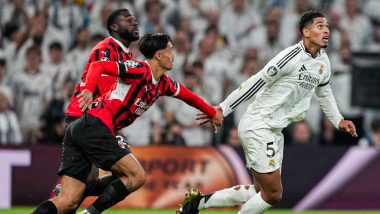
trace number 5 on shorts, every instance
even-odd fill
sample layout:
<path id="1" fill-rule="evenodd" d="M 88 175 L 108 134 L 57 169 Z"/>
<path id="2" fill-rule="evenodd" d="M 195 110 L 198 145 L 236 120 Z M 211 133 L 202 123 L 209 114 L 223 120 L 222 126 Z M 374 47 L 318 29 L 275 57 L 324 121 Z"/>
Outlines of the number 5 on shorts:
<path id="1" fill-rule="evenodd" d="M 267 147 L 266 151 L 267 149 L 266 153 L 267 157 L 271 158 L 274 157 L 275 153 L 275 149 L 273 147 L 274 143 L 273 142 L 269 142 L 268 144 L 267 142 Z"/>

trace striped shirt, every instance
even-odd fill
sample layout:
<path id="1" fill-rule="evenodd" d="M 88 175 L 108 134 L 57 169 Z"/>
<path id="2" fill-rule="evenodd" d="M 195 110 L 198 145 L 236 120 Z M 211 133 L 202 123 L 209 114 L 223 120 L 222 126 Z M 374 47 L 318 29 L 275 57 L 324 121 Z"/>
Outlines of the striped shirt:
<path id="1" fill-rule="evenodd" d="M 220 105 L 222 107 L 224 116 L 226 116 L 233 111 L 242 103 L 254 98 L 252 103 L 247 107 L 247 114 L 260 114 L 263 120 L 269 127 L 276 128 L 283 128 L 292 122 L 302 120 L 305 116 L 310 104 L 311 98 L 315 93 L 323 111 L 336 128 L 343 118 L 338 109 L 329 84 L 331 73 L 330 63 L 327 55 L 324 50 L 320 50 L 315 59 L 308 53 L 302 41 L 297 44 L 285 49 L 276 56 L 260 71 L 241 84 L 239 88 L 232 92 Z"/>
<path id="2" fill-rule="evenodd" d="M 110 91 L 100 97 L 94 104 L 95 107 L 87 111 L 87 113 L 97 117 L 114 133 L 134 122 L 134 120 L 148 110 L 157 100 L 161 96 L 170 96 L 175 97 L 184 101 L 188 104 L 204 112 L 210 117 L 214 117 L 216 113 L 213 107 L 204 102 L 201 98 L 179 83 L 164 73 L 158 80 L 154 79 L 152 70 L 147 62 L 133 61 L 127 61 L 123 63 L 107 62 L 98 62 L 91 65 L 90 71 L 86 79 L 86 84 L 85 88 L 93 92 L 97 81 L 96 79 L 103 73 L 114 76 L 120 77 L 116 83 L 112 86 Z"/>
<path id="3" fill-rule="evenodd" d="M 79 107 L 79 100 L 76 96 L 80 94 L 84 87 L 87 74 L 89 66 L 92 62 L 101 61 L 107 61 L 124 62 L 131 59 L 132 55 L 131 51 L 127 48 L 120 42 L 112 37 L 108 37 L 97 44 L 91 51 L 86 65 L 83 73 L 81 77 L 81 81 L 76 86 L 74 94 L 71 98 L 70 102 L 66 110 L 66 115 L 73 117 L 79 117 L 82 115 L 82 111 Z M 116 81 L 118 77 L 103 75 L 98 80 L 96 90 L 94 91 L 94 95 L 95 99 L 101 95 L 107 92 Z"/>

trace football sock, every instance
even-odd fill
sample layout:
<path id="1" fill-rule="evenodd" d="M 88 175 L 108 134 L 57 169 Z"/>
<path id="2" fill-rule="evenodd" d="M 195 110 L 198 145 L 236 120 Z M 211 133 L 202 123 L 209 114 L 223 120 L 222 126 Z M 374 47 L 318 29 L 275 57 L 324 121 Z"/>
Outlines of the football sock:
<path id="1" fill-rule="evenodd" d="M 106 187 L 113 182 L 119 178 L 111 174 L 107 174 L 99 178 L 98 179 L 96 183 L 92 188 L 85 191 L 84 195 L 89 196 L 98 196 L 103 193 Z"/>
<path id="2" fill-rule="evenodd" d="M 57 214 L 57 209 L 55 205 L 51 201 L 47 200 L 48 201 L 45 201 L 38 206 L 32 213 L 33 214 Z"/>
<path id="3" fill-rule="evenodd" d="M 89 207 L 86 209 L 91 213 L 100 213 L 116 204 L 130 194 L 130 193 L 119 178 L 117 180 L 113 182 L 106 187 L 104 191 L 93 204 Z"/>
<path id="4" fill-rule="evenodd" d="M 233 206 L 245 203 L 246 202 L 255 195 L 257 194 L 255 190 L 254 185 L 239 185 L 237 186 L 217 191 L 211 194 L 207 195 L 201 199 L 199 204 L 198 209 L 201 209 L 213 207 L 218 207 Z"/>
<path id="5" fill-rule="evenodd" d="M 261 194 L 262 193 L 258 193 L 250 199 L 243 205 L 238 213 L 239 214 L 261 214 L 268 209 L 273 206 L 269 204 L 262 199 Z"/>

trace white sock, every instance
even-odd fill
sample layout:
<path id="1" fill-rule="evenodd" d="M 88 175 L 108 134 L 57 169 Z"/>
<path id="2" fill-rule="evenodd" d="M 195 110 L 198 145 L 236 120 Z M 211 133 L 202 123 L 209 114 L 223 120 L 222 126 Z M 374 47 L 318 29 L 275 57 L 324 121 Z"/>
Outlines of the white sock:
<path id="1" fill-rule="evenodd" d="M 214 192 L 211 196 L 207 195 L 203 198 L 200 201 L 198 208 L 201 209 L 213 207 L 220 207 L 233 206 L 242 204 L 246 202 L 252 197 L 257 194 L 253 185 L 239 185 L 237 186 L 221 190 Z"/>
<path id="2" fill-rule="evenodd" d="M 269 204 L 262 199 L 261 194 L 260 192 L 254 196 L 250 199 L 243 205 L 238 213 L 239 214 L 261 214 L 265 211 L 272 207 L 273 206 Z"/>

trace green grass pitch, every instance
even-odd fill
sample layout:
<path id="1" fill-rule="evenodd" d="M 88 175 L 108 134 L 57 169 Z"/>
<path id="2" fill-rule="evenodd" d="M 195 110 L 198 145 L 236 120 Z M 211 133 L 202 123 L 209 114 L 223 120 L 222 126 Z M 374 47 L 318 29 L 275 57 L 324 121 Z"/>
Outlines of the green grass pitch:
<path id="1" fill-rule="evenodd" d="M 113 208 L 102 213 L 107 214 L 175 214 L 175 210 L 165 209 L 119 209 Z M 380 213 L 380 211 L 309 211 L 300 213 L 298 214 L 371 214 Z M 0 210 L 0 214 L 22 214 L 31 213 L 34 207 L 16 207 L 11 209 L 5 210 Z M 199 214 L 236 214 L 238 210 L 202 210 Z M 273 209 L 264 213 L 267 214 L 291 214 L 296 213 L 289 210 L 279 210 Z"/>

